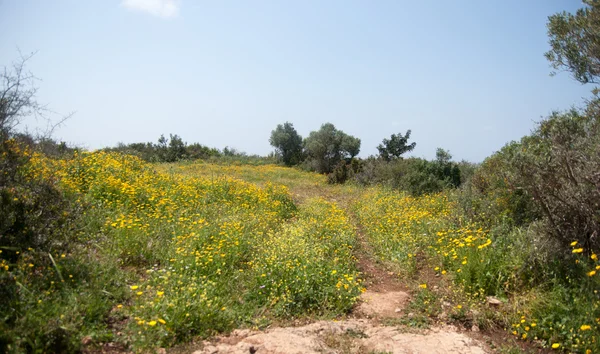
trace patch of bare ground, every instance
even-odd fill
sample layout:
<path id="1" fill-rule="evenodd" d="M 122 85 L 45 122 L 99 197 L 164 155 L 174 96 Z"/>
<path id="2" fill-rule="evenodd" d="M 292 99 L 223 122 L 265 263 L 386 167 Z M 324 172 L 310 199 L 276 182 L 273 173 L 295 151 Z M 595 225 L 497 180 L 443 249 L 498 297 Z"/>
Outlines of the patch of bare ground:
<path id="1" fill-rule="evenodd" d="M 353 319 L 344 321 L 321 321 L 300 327 L 274 328 L 263 332 L 244 330 L 237 330 L 227 337 L 216 338 L 211 341 L 204 342 L 203 347 L 192 354 L 219 354 L 223 353 L 242 354 L 252 353 L 263 354 L 286 354 L 303 353 L 307 354 L 330 353 L 434 353 L 468 353 L 475 354 L 488 352 L 484 344 L 477 340 L 471 338 L 451 327 L 436 328 L 417 333 L 408 333 L 396 327 L 374 325 L 372 321 L 365 319 Z"/>

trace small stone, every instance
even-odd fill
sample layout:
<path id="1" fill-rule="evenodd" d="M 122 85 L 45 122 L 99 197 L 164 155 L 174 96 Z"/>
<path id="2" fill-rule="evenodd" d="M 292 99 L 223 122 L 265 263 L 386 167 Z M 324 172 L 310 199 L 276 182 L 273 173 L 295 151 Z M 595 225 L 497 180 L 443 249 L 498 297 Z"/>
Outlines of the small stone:
<path id="1" fill-rule="evenodd" d="M 478 326 L 477 325 L 473 325 L 471 328 L 471 331 L 475 332 L 479 332 L 480 330 Z"/>
<path id="2" fill-rule="evenodd" d="M 407 317 L 412 318 L 416 315 L 415 314 L 411 312 L 412 313 L 408 313 Z"/>
<path id="3" fill-rule="evenodd" d="M 204 349 L 204 353 L 209 354 L 213 354 L 218 353 L 218 349 L 216 347 L 212 346 L 206 346 Z"/>
<path id="4" fill-rule="evenodd" d="M 397 308 L 395 309 L 395 313 L 399 313 L 403 311 L 401 310 L 403 309 Z"/>
<path id="5" fill-rule="evenodd" d="M 81 344 L 85 346 L 90 345 L 88 344 L 92 343 L 92 338 L 90 336 L 86 336 L 81 339 Z"/>
<path id="6" fill-rule="evenodd" d="M 250 332 L 250 330 L 246 329 L 242 329 L 244 330 L 237 330 L 234 332 L 235 336 L 240 337 L 245 337 L 249 336 Z"/>
<path id="7" fill-rule="evenodd" d="M 487 296 L 486 298 L 489 305 L 497 307 L 501 305 L 502 303 L 503 302 L 495 297 L 491 296 Z"/>

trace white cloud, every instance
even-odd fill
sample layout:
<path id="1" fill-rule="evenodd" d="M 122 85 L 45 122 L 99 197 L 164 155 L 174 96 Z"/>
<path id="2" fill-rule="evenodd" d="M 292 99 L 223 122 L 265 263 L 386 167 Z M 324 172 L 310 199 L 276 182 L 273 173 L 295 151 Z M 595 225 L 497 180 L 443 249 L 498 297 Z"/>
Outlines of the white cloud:
<path id="1" fill-rule="evenodd" d="M 175 17 L 178 15 L 180 7 L 180 0 L 121 0 L 121 6 L 131 10 L 138 11 L 146 12 L 158 17 L 169 18 Z"/>

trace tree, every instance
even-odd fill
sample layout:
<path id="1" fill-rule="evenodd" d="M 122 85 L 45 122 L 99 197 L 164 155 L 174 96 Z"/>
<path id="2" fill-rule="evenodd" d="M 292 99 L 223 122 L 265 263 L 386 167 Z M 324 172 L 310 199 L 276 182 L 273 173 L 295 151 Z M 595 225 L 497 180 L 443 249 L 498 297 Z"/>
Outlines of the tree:
<path id="1" fill-rule="evenodd" d="M 400 158 L 402 154 L 412 151 L 416 147 L 416 143 L 407 144 L 411 134 L 411 130 L 407 130 L 406 134 L 403 136 L 400 132 L 398 135 L 394 134 L 391 135 L 390 139 L 383 139 L 383 142 L 377 148 L 379 152 L 379 156 L 383 159 L 387 161 L 394 159 Z"/>
<path id="2" fill-rule="evenodd" d="M 281 156 L 283 161 L 286 166 L 290 166 L 298 164 L 303 160 L 302 137 L 297 132 L 291 123 L 287 122 L 283 124 L 278 124 L 275 130 L 272 131 L 269 143 L 276 149 L 277 153 Z"/>
<path id="3" fill-rule="evenodd" d="M 337 164 L 344 159 L 350 159 L 356 156 L 360 151 L 360 139 L 349 135 L 340 130 L 337 130 L 334 125 L 330 123 L 326 123 L 321 126 L 320 130 L 311 132 L 304 142 L 305 151 L 310 160 L 311 168 L 321 173 L 330 173 Z"/>
<path id="4" fill-rule="evenodd" d="M 173 162 L 181 160 L 185 158 L 187 154 L 186 145 L 181 138 L 176 134 L 170 134 L 170 138 L 166 162 Z"/>
<path id="5" fill-rule="evenodd" d="M 555 70 L 569 70 L 574 78 L 581 83 L 599 83 L 598 79 L 600 75 L 600 0 L 582 0 L 587 6 L 581 9 L 577 10 L 575 14 L 564 12 L 550 16 L 547 26 L 550 39 L 551 50 L 544 54 L 550 62 Z"/>
<path id="6" fill-rule="evenodd" d="M 35 99 L 37 88 L 34 86 L 36 79 L 31 73 L 26 70 L 26 65 L 28 61 L 34 54 L 27 56 L 21 56 L 20 60 L 13 62 L 9 68 L 5 66 L 0 74 L 0 79 L 2 83 L 0 94 L 0 133 L 3 139 L 12 133 L 14 129 L 21 121 L 25 117 L 42 111 L 43 107 L 39 105 Z"/>
<path id="7" fill-rule="evenodd" d="M 25 117 L 32 116 L 45 120 L 47 124 L 46 130 L 34 137 L 34 140 L 49 140 L 54 129 L 72 116 L 72 113 L 62 117 L 57 121 L 53 121 L 48 116 L 53 113 L 47 109 L 45 105 L 39 104 L 36 99 L 36 95 L 38 89 L 35 84 L 39 79 L 29 72 L 26 67 L 28 62 L 35 54 L 24 55 L 20 53 L 20 57 L 9 66 L 4 66 L 0 72 L 0 138 L 2 141 L 13 134 L 15 129 L 22 121 Z"/>

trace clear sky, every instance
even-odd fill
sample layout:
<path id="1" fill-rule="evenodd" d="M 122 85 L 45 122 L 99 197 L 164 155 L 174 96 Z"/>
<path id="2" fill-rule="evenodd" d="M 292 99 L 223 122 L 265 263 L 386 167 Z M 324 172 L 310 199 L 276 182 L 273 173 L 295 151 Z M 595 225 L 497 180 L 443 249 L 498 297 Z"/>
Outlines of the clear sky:
<path id="1" fill-rule="evenodd" d="M 592 88 L 573 81 L 566 72 L 550 78 L 551 68 L 543 55 L 548 49 L 546 27 L 547 16 L 560 11 L 573 11 L 583 5 L 574 0 L 444 1 L 391 1 L 305 0 L 299 1 L 103 0 L 0 0 L 0 67 L 17 58 L 17 47 L 23 52 L 37 51 L 28 68 L 41 79 L 38 100 L 59 113 L 77 112 L 54 136 L 90 150 L 123 142 L 156 141 L 161 134 L 178 133 L 184 140 L 219 148 L 229 146 L 253 154 L 268 154 L 272 149 L 267 141 L 276 124 L 291 121 L 303 137 L 327 121 L 362 140 L 361 157 L 372 155 L 383 138 L 411 129 L 417 145 L 413 155 L 432 159 L 438 146 L 450 150 L 456 160 L 480 161 L 511 140 L 516 140 L 531 131 L 536 121 L 553 111 L 582 105 Z"/>

